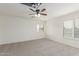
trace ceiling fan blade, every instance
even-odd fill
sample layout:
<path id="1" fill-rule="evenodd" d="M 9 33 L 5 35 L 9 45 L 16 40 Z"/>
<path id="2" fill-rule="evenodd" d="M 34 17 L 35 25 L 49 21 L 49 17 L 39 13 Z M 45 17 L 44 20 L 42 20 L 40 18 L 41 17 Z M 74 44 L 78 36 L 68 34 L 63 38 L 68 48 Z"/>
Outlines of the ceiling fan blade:
<path id="1" fill-rule="evenodd" d="M 38 9 L 42 3 L 38 3 L 37 7 L 35 8 Z"/>
<path id="2" fill-rule="evenodd" d="M 36 11 L 30 8 L 29 9 L 34 12 Z"/>
<path id="3" fill-rule="evenodd" d="M 46 15 L 48 14 L 43 13 L 39 13 L 42 15 L 48 16 Z"/>
<path id="4" fill-rule="evenodd" d="M 40 11 L 43 12 L 46 10 L 46 9 L 45 8 Z"/>

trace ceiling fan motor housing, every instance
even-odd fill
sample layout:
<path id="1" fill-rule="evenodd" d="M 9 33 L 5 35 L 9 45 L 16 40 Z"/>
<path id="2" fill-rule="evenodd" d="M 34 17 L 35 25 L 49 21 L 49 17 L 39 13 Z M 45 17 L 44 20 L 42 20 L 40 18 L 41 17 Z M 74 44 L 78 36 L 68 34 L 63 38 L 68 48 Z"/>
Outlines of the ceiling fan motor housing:
<path id="1" fill-rule="evenodd" d="M 38 9 L 37 8 L 36 13 L 39 14 L 40 10 Z"/>

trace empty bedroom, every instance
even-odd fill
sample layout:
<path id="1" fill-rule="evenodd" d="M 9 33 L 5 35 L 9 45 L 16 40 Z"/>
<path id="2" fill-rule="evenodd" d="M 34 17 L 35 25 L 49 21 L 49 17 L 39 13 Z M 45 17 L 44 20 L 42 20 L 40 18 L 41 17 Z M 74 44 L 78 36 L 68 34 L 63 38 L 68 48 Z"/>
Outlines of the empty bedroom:
<path id="1" fill-rule="evenodd" d="M 79 3 L 0 3 L 0 56 L 79 56 Z"/>

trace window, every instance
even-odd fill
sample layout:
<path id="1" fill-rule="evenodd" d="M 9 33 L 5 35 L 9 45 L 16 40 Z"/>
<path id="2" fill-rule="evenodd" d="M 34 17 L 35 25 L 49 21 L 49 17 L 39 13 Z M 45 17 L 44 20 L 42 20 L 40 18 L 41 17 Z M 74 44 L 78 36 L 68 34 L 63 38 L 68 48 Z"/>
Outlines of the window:
<path id="1" fill-rule="evenodd" d="M 38 33 L 40 29 L 40 25 L 38 24 L 37 24 L 37 31 Z"/>
<path id="2" fill-rule="evenodd" d="M 79 38 L 79 20 L 77 18 L 74 23 L 75 23 L 74 30 L 74 38 Z"/>
<path id="3" fill-rule="evenodd" d="M 78 39 L 79 39 L 79 19 L 75 19 L 77 20 L 72 20 L 64 21 L 63 32 L 64 38 L 65 38 Z"/>
<path id="4" fill-rule="evenodd" d="M 42 24 L 37 24 L 37 32 L 41 32 L 40 31 L 44 32 L 44 25 Z"/>
<path id="5" fill-rule="evenodd" d="M 68 38 L 72 39 L 73 37 L 73 20 L 67 20 L 69 21 L 65 21 L 64 24 L 64 29 L 63 27 L 64 31 L 63 30 L 64 33 L 64 38 Z"/>

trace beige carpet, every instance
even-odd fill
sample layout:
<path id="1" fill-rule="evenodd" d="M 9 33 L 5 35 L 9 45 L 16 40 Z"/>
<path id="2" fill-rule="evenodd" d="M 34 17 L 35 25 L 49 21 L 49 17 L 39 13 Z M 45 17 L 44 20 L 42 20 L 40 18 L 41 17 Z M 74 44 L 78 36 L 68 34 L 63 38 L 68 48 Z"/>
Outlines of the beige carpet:
<path id="1" fill-rule="evenodd" d="M 78 48 L 74 48 L 70 46 L 69 46 L 59 43 L 56 42 L 48 39 L 37 39 L 39 40 L 35 40 L 23 42 L 11 44 L 3 45 L 0 46 L 0 55 L 3 56 L 70 56 L 71 54 L 71 56 L 75 55 L 79 55 L 79 49 Z"/>

